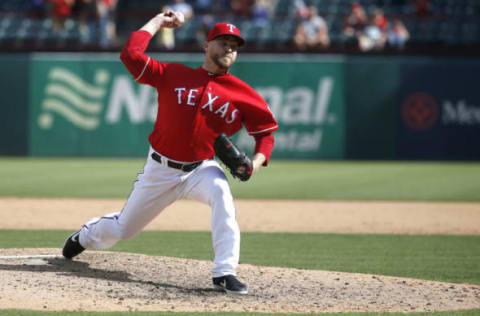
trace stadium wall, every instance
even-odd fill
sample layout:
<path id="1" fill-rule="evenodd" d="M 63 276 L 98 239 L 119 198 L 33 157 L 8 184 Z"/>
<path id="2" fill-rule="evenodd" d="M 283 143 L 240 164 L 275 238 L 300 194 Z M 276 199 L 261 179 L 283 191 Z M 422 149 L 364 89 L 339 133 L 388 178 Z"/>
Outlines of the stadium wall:
<path id="1" fill-rule="evenodd" d="M 0 54 L 0 90 L 2 98 L 1 106 L 2 110 L 0 117 L 0 154 L 11 155 L 18 155 L 23 156 L 28 154 L 28 136 L 29 124 L 28 120 L 29 100 L 28 96 L 29 80 L 29 56 L 20 54 Z"/>
<path id="2" fill-rule="evenodd" d="M 300 55 L 252 55 L 244 54 L 239 59 L 232 72 L 253 86 L 267 101 L 281 126 L 276 135 L 276 147 L 272 157 L 286 159 L 389 159 L 480 160 L 480 95 L 477 76 L 480 70 L 480 59 L 404 57 Z M 0 76 L 5 114 L 1 120 L 0 154 L 7 155 L 98 157 L 144 157 L 148 146 L 147 139 L 156 116 L 156 92 L 152 87 L 136 84 L 117 58 L 119 54 L 56 54 L 39 53 L 26 55 L 0 55 L 0 66 L 4 70 Z M 200 54 L 161 54 L 153 57 L 170 62 L 180 62 L 193 67 L 200 66 L 204 57 Z M 251 153 L 253 139 L 243 132 L 234 139 L 243 148 Z"/>

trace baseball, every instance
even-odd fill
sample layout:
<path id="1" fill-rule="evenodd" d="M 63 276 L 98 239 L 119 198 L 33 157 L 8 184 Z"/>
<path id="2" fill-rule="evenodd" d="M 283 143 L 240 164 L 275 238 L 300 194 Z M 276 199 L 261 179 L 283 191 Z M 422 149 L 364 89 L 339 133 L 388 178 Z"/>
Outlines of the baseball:
<path id="1" fill-rule="evenodd" d="M 185 22 L 185 17 L 183 13 L 181 12 L 175 12 L 176 20 L 175 22 L 176 26 L 180 26 L 184 24 Z"/>

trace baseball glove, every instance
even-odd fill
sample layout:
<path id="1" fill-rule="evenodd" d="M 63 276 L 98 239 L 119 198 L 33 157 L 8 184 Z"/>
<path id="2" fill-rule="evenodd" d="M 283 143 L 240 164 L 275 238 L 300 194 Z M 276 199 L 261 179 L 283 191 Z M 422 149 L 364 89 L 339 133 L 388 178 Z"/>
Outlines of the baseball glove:
<path id="1" fill-rule="evenodd" d="M 241 181 L 245 181 L 249 180 L 253 170 L 252 162 L 250 158 L 234 144 L 232 142 L 226 135 L 222 133 L 217 138 L 214 143 L 214 148 L 216 156 L 221 160 L 229 170 L 234 177 L 240 179 Z"/>

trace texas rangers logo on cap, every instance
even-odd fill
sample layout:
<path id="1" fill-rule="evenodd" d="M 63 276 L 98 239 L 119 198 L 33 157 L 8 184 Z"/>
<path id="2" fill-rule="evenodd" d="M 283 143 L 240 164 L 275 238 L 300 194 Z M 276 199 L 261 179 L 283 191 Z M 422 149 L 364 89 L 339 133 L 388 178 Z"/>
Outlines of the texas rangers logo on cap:
<path id="1" fill-rule="evenodd" d="M 229 29 L 230 33 L 234 33 L 234 30 L 237 28 L 232 24 L 228 23 L 227 26 Z"/>
<path id="2" fill-rule="evenodd" d="M 233 36 L 237 38 L 240 46 L 244 45 L 246 41 L 241 35 L 240 30 L 234 25 L 233 24 L 224 22 L 225 23 L 218 23 L 214 25 L 214 26 L 210 31 L 208 35 L 207 40 L 208 42 L 220 36 L 225 35 L 229 35 Z"/>

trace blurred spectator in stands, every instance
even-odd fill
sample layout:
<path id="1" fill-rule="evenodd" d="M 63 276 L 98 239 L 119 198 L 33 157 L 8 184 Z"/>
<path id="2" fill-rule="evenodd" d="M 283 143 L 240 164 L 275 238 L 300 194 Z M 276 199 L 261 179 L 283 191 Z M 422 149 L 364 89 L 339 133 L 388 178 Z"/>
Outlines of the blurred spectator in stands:
<path id="1" fill-rule="evenodd" d="M 169 6 L 171 10 L 180 12 L 184 14 L 185 20 L 186 21 L 188 21 L 193 15 L 193 9 L 191 5 L 190 4 L 185 2 L 185 0 L 174 0 Z"/>
<path id="2" fill-rule="evenodd" d="M 30 6 L 31 14 L 33 18 L 42 19 L 46 17 L 46 5 L 44 0 L 31 0 Z"/>
<path id="3" fill-rule="evenodd" d="M 51 7 L 50 12 L 53 23 L 52 26 L 54 32 L 62 32 L 65 28 L 65 21 L 70 17 L 71 13 L 71 8 L 73 5 L 75 0 L 49 0 L 51 3 Z"/>
<path id="4" fill-rule="evenodd" d="M 184 0 L 173 0 L 168 7 L 170 10 L 180 12 L 184 15 L 186 21 L 190 20 L 194 14 L 193 7 L 188 3 Z M 161 38 L 160 42 L 163 47 L 171 51 L 175 46 L 176 41 L 175 40 L 175 33 L 177 30 L 170 28 L 171 29 L 161 28 Z"/>
<path id="5" fill-rule="evenodd" d="M 432 12 L 432 5 L 430 0 L 414 0 L 413 5 L 413 10 L 416 16 L 420 17 L 424 17 L 429 16 Z"/>
<path id="6" fill-rule="evenodd" d="M 388 35 L 388 22 L 385 16 L 382 9 L 375 8 L 370 23 L 364 30 L 359 39 L 359 46 L 362 51 L 375 50 L 380 50 L 384 48 L 387 41 Z"/>
<path id="7" fill-rule="evenodd" d="M 109 47 L 112 43 L 112 42 L 116 37 L 116 31 L 115 12 L 117 4 L 117 0 L 96 0 L 98 20 L 99 24 L 99 29 L 100 45 L 105 48 Z"/>
<path id="8" fill-rule="evenodd" d="M 252 0 L 232 0 L 230 1 L 230 5 L 231 13 L 236 17 L 241 17 L 245 18 L 250 17 L 252 11 L 252 7 L 253 3 Z"/>
<path id="9" fill-rule="evenodd" d="M 351 7 L 351 11 L 346 18 L 344 25 L 343 32 L 344 41 L 345 41 L 347 45 L 358 46 L 358 42 L 363 33 L 364 29 L 368 23 L 368 19 L 364 9 L 359 2 L 353 2 Z"/>
<path id="10" fill-rule="evenodd" d="M 95 0 L 76 0 L 74 5 L 72 8 L 73 15 L 78 19 L 79 23 L 79 27 L 80 39 L 83 43 L 87 43 L 93 40 L 96 22 L 97 15 L 96 10 L 96 4 Z"/>
<path id="11" fill-rule="evenodd" d="M 409 31 L 408 30 L 405 26 L 403 22 L 398 18 L 394 18 L 393 23 L 388 33 L 388 43 L 392 48 L 396 49 L 400 49 L 400 50 L 404 48 L 406 43 L 410 37 Z"/>
<path id="12" fill-rule="evenodd" d="M 273 8 L 268 6 L 273 2 L 270 0 L 255 0 L 252 11 L 252 19 L 255 26 L 260 27 L 264 27 L 268 25 L 270 20 L 270 16 Z"/>
<path id="13" fill-rule="evenodd" d="M 323 49 L 329 47 L 330 41 L 328 31 L 328 27 L 324 19 L 319 15 L 316 7 L 312 5 L 308 7 L 308 18 L 300 23 L 297 27 L 296 33 L 294 38 L 294 42 L 297 49 L 301 51 L 312 49 Z"/>
<path id="14" fill-rule="evenodd" d="M 358 39 L 358 46 L 360 50 L 364 52 L 374 50 L 380 50 L 384 48 L 386 42 L 386 38 L 379 27 L 375 25 L 371 24 L 364 28 L 364 30 Z"/>
<path id="15" fill-rule="evenodd" d="M 174 29 L 172 28 L 160 28 L 157 34 L 156 40 L 160 47 L 167 50 L 171 50 L 175 48 L 175 40 Z M 167 10 L 172 10 L 170 6 L 167 5 L 162 8 L 162 12 L 169 11 Z"/>
<path id="16" fill-rule="evenodd" d="M 309 10 L 304 0 L 294 0 L 294 5 L 295 17 L 301 19 L 307 19 L 309 14 Z"/>
<path id="17" fill-rule="evenodd" d="M 210 14 L 206 14 L 201 16 L 201 21 L 200 25 L 197 30 L 196 37 L 197 43 L 199 44 L 200 48 L 206 41 L 209 30 L 213 27 L 214 23 L 214 19 L 212 15 Z"/>
<path id="18" fill-rule="evenodd" d="M 382 9 L 375 8 L 369 24 L 365 27 L 363 32 L 359 36 L 359 42 L 358 42 L 360 50 L 365 51 L 376 50 L 380 50 L 384 48 L 387 41 L 388 33 L 388 22 L 384 14 Z"/>
<path id="19" fill-rule="evenodd" d="M 372 23 L 374 25 L 378 27 L 382 32 L 386 34 L 388 30 L 388 21 L 384 14 L 383 10 L 379 8 L 375 8 L 373 12 Z"/>

